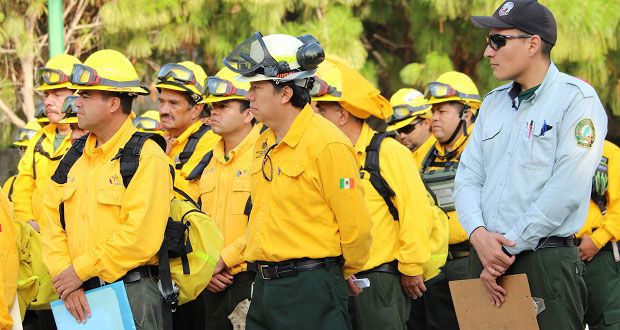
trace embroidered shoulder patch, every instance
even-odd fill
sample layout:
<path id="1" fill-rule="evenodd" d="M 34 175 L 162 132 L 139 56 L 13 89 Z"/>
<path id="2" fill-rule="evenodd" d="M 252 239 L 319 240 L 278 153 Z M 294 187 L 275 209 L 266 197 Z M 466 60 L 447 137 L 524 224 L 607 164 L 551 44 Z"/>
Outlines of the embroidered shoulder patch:
<path id="1" fill-rule="evenodd" d="M 595 140 L 595 128 L 593 123 L 591 119 L 583 119 L 579 121 L 575 127 L 574 133 L 577 145 L 581 147 L 591 148 Z"/>

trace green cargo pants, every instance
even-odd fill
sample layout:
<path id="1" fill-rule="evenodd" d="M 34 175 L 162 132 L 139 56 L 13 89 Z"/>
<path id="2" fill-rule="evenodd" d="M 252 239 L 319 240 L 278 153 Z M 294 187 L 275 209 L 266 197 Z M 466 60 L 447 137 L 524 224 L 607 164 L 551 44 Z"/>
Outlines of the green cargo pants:
<path id="1" fill-rule="evenodd" d="M 133 283 L 125 284 L 126 291 L 136 327 L 137 330 L 163 330 L 162 305 L 162 296 L 157 285 L 158 280 L 152 277 L 148 277 Z"/>
<path id="2" fill-rule="evenodd" d="M 585 315 L 585 320 L 588 325 L 590 330 L 620 330 L 620 264 L 615 262 L 612 251 L 600 251 L 590 262 L 586 262 L 586 270 L 584 277 L 588 293 L 587 307 Z"/>
<path id="3" fill-rule="evenodd" d="M 372 272 L 357 276 L 355 277 L 362 278 L 369 278 L 371 286 L 365 289 L 357 296 L 349 298 L 351 317 L 354 321 L 353 325 L 353 329 L 358 330 L 373 330 L 377 329 L 388 330 L 401 330 L 406 329 L 406 322 L 409 316 L 410 304 L 410 299 L 403 291 L 399 275 L 383 272 Z"/>
<path id="4" fill-rule="evenodd" d="M 348 289 L 340 265 L 333 265 L 327 268 L 301 272 L 296 276 L 270 280 L 265 280 L 258 274 L 255 280 L 253 295 L 246 321 L 246 330 L 281 330 L 285 329 L 298 330 L 352 330 L 348 314 Z"/>
<path id="5" fill-rule="evenodd" d="M 525 251 L 517 255 L 515 262 L 506 270 L 505 275 L 522 274 L 527 274 L 529 284 L 532 297 L 543 298 L 545 305 L 545 309 L 537 317 L 540 330 L 581 330 L 585 329 L 584 317 L 587 295 L 586 287 L 583 276 L 585 265 L 579 258 L 578 248 L 571 246 L 567 247 L 545 248 L 534 251 Z M 469 258 L 469 278 L 478 278 L 483 269 L 482 265 L 475 251 L 472 247 Z"/>

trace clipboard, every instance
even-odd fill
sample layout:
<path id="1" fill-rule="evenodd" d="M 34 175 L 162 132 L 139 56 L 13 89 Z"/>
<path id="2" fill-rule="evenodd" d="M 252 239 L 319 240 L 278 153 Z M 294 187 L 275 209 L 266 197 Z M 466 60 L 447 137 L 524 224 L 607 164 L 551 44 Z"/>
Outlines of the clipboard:
<path id="1" fill-rule="evenodd" d="M 74 317 L 70 314 L 65 305 L 64 301 L 57 300 L 50 303 L 56 325 L 58 330 L 97 330 L 101 329 L 132 330 L 136 329 L 124 284 L 120 281 L 84 292 L 91 311 L 91 317 L 87 319 L 86 323 L 78 323 Z"/>
<path id="2" fill-rule="evenodd" d="M 499 308 L 492 305 L 480 279 L 453 281 L 449 282 L 450 290 L 460 329 L 465 330 L 501 329 L 506 330 L 539 330 L 534 304 L 526 274 L 501 276 L 498 282 L 507 292 L 504 303 Z"/>

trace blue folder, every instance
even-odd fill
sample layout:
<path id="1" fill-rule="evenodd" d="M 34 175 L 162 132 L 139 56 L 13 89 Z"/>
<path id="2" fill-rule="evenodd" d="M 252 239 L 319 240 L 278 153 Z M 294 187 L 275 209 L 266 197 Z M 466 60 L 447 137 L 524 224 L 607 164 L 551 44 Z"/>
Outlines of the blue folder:
<path id="1" fill-rule="evenodd" d="M 70 314 L 62 300 L 59 300 L 51 302 L 51 307 L 58 330 L 70 330 L 74 329 L 85 330 L 99 330 L 103 329 L 126 330 L 136 330 L 125 287 L 121 280 L 112 284 L 91 290 L 86 291 L 86 296 L 91 312 L 91 317 L 87 319 L 86 323 L 78 323 L 74 317 Z"/>

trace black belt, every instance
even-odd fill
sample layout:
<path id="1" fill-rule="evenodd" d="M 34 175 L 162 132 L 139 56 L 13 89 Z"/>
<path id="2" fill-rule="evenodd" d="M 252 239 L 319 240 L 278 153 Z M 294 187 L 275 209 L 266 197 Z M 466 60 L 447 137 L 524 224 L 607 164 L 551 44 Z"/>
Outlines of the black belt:
<path id="1" fill-rule="evenodd" d="M 244 271 L 233 275 L 233 283 L 241 283 L 250 281 L 254 281 L 256 274 L 256 272 L 250 271 Z"/>
<path id="2" fill-rule="evenodd" d="M 138 281 L 144 278 L 151 277 L 158 277 L 159 273 L 158 266 L 152 266 L 141 266 L 131 270 L 127 272 L 125 276 L 120 279 L 126 284 L 133 283 Z M 82 287 L 86 290 L 90 290 L 96 288 L 109 284 L 98 277 L 93 277 L 83 283 Z"/>
<path id="3" fill-rule="evenodd" d="M 552 237 L 541 238 L 536 246 L 535 250 L 543 248 L 552 248 L 572 246 L 576 246 L 576 239 L 574 236 L 564 237 L 550 236 Z"/>
<path id="4" fill-rule="evenodd" d="M 310 271 L 325 268 L 334 265 L 341 265 L 343 261 L 342 257 L 330 257 L 318 259 L 305 258 L 295 259 L 279 262 L 256 261 L 258 272 L 264 280 L 270 280 L 288 277 L 297 276 L 299 272 Z"/>
<path id="5" fill-rule="evenodd" d="M 454 244 L 449 245 L 448 255 L 447 259 L 452 260 L 467 257 L 469 254 L 471 248 L 471 244 L 469 240 L 467 240 L 462 242 Z"/>
<path id="6" fill-rule="evenodd" d="M 380 265 L 365 271 L 359 272 L 356 276 L 356 277 L 360 277 L 366 274 L 373 272 L 384 272 L 393 274 L 400 275 L 400 273 L 398 269 L 398 263 L 397 259 L 387 263 L 384 263 Z"/>

